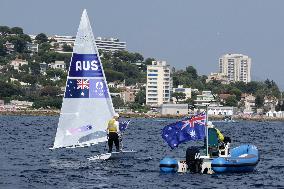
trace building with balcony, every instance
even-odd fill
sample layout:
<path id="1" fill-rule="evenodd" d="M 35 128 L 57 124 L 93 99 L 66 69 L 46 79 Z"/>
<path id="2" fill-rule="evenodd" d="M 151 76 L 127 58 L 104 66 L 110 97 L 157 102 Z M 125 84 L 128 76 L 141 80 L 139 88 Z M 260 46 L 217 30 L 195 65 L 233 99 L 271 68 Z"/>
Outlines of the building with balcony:
<path id="1" fill-rule="evenodd" d="M 100 50 L 108 52 L 113 52 L 121 50 L 126 50 L 126 42 L 123 42 L 116 38 L 111 38 L 97 37 L 95 40 L 98 50 Z M 62 47 L 65 43 L 66 44 L 70 46 L 73 47 L 75 42 L 76 37 L 72 36 L 65 36 L 59 35 L 49 36 L 49 40 L 53 41 L 51 44 L 56 47 L 55 50 L 55 51 L 60 52 L 62 52 Z"/>
<path id="2" fill-rule="evenodd" d="M 98 49 L 99 50 L 100 50 L 108 52 L 113 52 L 122 50 L 126 50 L 126 42 L 122 42 L 118 40 L 120 39 L 114 38 L 108 38 L 98 37 L 95 39 Z"/>
<path id="3" fill-rule="evenodd" d="M 248 57 L 248 56 L 240 54 L 224 54 L 219 60 L 219 72 L 227 76 L 228 81 L 231 82 L 242 81 L 246 83 L 250 82 L 251 80 L 251 58 Z"/>
<path id="4" fill-rule="evenodd" d="M 35 43 L 27 43 L 26 47 L 28 48 L 26 49 L 32 53 L 38 53 L 39 47 L 39 45 Z"/>
<path id="5" fill-rule="evenodd" d="M 243 106 L 243 113 L 248 114 L 252 114 L 256 111 L 255 102 L 255 96 L 254 96 L 251 94 L 245 94 L 245 93 L 241 95 L 241 103 Z"/>
<path id="6" fill-rule="evenodd" d="M 178 85 L 178 87 L 177 88 L 173 88 L 173 93 L 184 93 L 185 95 L 185 99 L 179 101 L 185 101 L 187 99 L 191 98 L 191 90 L 192 92 L 191 88 L 184 88 L 183 85 Z"/>
<path id="7" fill-rule="evenodd" d="M 171 66 L 167 65 L 166 61 L 153 61 L 152 64 L 147 66 L 147 74 L 146 95 L 146 104 L 153 107 L 157 107 L 163 104 L 168 103 L 169 103 L 171 98 L 172 85 L 171 72 L 170 67 Z"/>
<path id="8" fill-rule="evenodd" d="M 210 92 L 212 91 L 202 91 L 202 94 L 198 95 L 197 96 L 196 100 L 194 101 L 196 106 L 199 107 L 197 106 L 201 106 L 201 107 L 205 105 L 214 104 L 215 104 L 215 99 L 212 93 Z"/>
<path id="9" fill-rule="evenodd" d="M 49 64 L 48 65 L 49 68 L 57 69 L 61 69 L 61 70 L 65 71 L 65 69 L 66 65 L 64 61 L 57 61 L 53 62 Z"/>

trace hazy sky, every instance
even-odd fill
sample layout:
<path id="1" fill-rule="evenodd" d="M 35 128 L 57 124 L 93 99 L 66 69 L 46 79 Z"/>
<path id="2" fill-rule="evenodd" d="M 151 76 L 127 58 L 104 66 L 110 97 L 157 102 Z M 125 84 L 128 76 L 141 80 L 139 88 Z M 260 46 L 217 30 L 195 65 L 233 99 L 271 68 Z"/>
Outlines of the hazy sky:
<path id="1" fill-rule="evenodd" d="M 284 26 L 283 22 L 284 16 L 284 0 L 278 0 L 154 0 L 50 0 L 46 1 L 40 0 L 0 0 L 0 25 L 19 26 L 23 28 L 25 33 L 32 34 L 45 33 L 49 35 L 71 35 L 75 37 L 82 11 L 86 7 L 95 36 L 114 37 L 127 42 L 127 49 L 132 52 L 140 52 L 145 58 L 150 57 L 167 61 L 170 65 L 179 69 L 191 65 L 195 67 L 200 75 L 218 71 L 218 58 L 224 53 L 241 53 L 252 57 L 252 80 L 263 80 L 267 78 L 274 80 L 283 91 L 284 89 Z"/>

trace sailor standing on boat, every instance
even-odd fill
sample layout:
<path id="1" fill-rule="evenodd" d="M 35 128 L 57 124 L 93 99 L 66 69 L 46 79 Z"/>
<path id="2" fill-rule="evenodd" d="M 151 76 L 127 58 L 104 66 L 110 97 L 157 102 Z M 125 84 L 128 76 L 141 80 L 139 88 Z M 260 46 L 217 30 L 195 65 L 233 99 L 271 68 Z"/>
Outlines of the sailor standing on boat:
<path id="1" fill-rule="evenodd" d="M 219 129 L 216 128 L 210 120 L 207 124 L 208 128 L 212 128 L 215 129 L 218 137 L 218 139 L 221 143 L 222 142 L 224 141 L 224 136 Z"/>
<path id="2" fill-rule="evenodd" d="M 119 114 L 115 113 L 115 114 L 111 120 L 109 120 L 107 128 L 108 136 L 108 144 L 109 148 L 108 152 L 111 153 L 112 151 L 113 143 L 113 141 L 116 147 L 116 151 L 119 152 L 119 122 L 118 123 Z"/>

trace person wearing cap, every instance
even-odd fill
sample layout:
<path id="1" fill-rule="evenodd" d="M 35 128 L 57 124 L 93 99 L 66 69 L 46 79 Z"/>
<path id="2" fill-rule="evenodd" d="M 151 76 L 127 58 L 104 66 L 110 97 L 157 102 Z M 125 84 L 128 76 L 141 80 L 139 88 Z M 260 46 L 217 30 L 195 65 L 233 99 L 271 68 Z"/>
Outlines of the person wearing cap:
<path id="1" fill-rule="evenodd" d="M 119 130 L 119 121 L 118 123 L 119 114 L 115 113 L 112 119 L 109 120 L 107 128 L 108 136 L 108 144 L 109 148 L 108 152 L 111 153 L 112 151 L 113 143 L 114 143 L 116 147 L 116 150 L 118 153 L 119 149 L 119 134 L 118 136 Z"/>

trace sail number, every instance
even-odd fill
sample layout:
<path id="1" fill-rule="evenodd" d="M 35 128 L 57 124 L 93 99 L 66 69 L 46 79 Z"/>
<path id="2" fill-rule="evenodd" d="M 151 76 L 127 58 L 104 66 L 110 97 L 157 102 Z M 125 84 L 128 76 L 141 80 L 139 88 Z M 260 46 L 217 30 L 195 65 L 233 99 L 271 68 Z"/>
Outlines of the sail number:
<path id="1" fill-rule="evenodd" d="M 92 70 L 98 70 L 99 66 L 98 65 L 98 61 L 96 60 L 92 60 L 94 61 L 76 61 L 76 71 L 77 71 L 81 70 L 80 71 L 84 70 L 87 71 L 91 69 Z"/>

